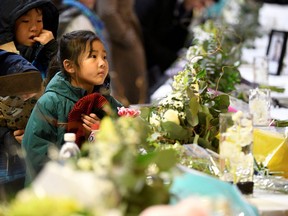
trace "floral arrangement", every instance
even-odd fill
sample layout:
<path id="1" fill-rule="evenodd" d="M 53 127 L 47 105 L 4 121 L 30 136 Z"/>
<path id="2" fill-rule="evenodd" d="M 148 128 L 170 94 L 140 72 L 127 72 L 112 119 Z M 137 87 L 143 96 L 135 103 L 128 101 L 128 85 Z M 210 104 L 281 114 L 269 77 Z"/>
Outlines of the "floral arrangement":
<path id="1" fill-rule="evenodd" d="M 225 167 L 226 168 L 222 167 L 222 175 L 221 177 L 223 180 L 232 182 L 235 184 L 241 182 L 253 182 L 253 176 L 254 160 L 252 152 L 253 135 L 253 131 L 252 116 L 248 114 L 245 115 L 241 110 L 237 112 L 221 118 L 222 123 L 220 139 L 221 139 L 220 156 L 225 162 Z"/>
<path id="2" fill-rule="evenodd" d="M 187 63 L 183 71 L 181 71 L 175 76 L 172 85 L 173 89 L 172 93 L 160 100 L 157 105 L 142 110 L 141 116 L 148 121 L 151 126 L 153 132 L 149 138 L 149 142 L 156 145 L 159 144 L 172 144 L 179 143 L 181 144 L 194 143 L 217 152 L 218 150 L 218 140 L 216 136 L 219 130 L 219 122 L 218 115 L 222 112 L 227 112 L 229 104 L 229 96 L 225 94 L 219 94 L 215 91 L 209 90 L 209 83 L 207 79 L 207 71 L 205 66 L 203 65 L 204 57 L 199 55 L 193 55 L 192 52 L 188 52 L 187 57 Z"/>
<path id="3" fill-rule="evenodd" d="M 150 130 L 146 122 L 139 117 L 130 117 L 125 116 L 117 118 L 105 117 L 101 120 L 100 129 L 95 135 L 94 142 L 85 144 L 81 150 L 82 156 L 76 160 L 73 159 L 65 161 L 57 159 L 46 165 L 47 169 L 47 174 L 43 173 L 45 177 L 34 180 L 34 185 L 18 194 L 15 200 L 11 202 L 9 208 L 2 208 L 6 215 L 37 215 L 40 211 L 42 215 L 51 215 L 51 208 L 56 216 L 75 215 L 84 215 L 131 216 L 138 215 L 146 208 L 152 205 L 161 204 L 168 204 L 170 197 L 169 189 L 172 182 L 172 169 L 176 163 L 176 152 L 171 149 L 159 151 L 144 151 L 144 149 L 148 149 L 146 140 Z M 58 187 L 63 189 L 59 191 L 67 191 L 76 190 L 67 197 L 59 195 L 55 197 L 54 192 L 48 191 Z M 48 182 L 53 181 L 53 188 L 45 190 L 45 187 L 38 188 Z M 65 183 L 57 184 L 57 179 L 62 179 L 65 178 Z M 85 182 L 81 181 L 84 174 Z M 36 212 L 34 207 L 38 206 Z M 85 193 L 85 198 L 83 198 L 83 193 Z M 48 169 L 49 165 L 53 167 Z M 86 204 L 84 200 L 88 200 Z M 51 207 L 55 204 L 55 208 Z"/>

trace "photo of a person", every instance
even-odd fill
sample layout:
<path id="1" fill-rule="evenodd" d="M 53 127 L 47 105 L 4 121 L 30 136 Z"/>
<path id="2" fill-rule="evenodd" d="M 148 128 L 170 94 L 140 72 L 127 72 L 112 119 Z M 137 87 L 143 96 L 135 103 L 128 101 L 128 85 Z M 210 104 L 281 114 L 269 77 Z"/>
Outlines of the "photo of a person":
<path id="1" fill-rule="evenodd" d="M 272 30 L 270 34 L 269 42 L 267 51 L 267 55 L 269 62 L 269 73 L 275 75 L 280 75 L 281 69 L 282 71 L 283 59 L 285 54 L 287 41 L 287 32 L 283 31 Z"/>
<path id="2" fill-rule="evenodd" d="M 282 49 L 283 43 L 283 35 L 279 35 L 282 37 L 275 37 L 272 42 L 272 56 L 271 60 L 274 61 L 279 61 L 279 60 L 281 56 Z"/>

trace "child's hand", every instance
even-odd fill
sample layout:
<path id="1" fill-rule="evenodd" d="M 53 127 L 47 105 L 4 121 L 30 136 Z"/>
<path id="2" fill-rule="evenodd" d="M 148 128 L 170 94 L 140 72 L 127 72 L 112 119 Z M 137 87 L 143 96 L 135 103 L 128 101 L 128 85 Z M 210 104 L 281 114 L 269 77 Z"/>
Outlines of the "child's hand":
<path id="1" fill-rule="evenodd" d="M 46 44 L 53 39 L 54 39 L 53 33 L 50 31 L 43 29 L 41 33 L 40 33 L 38 37 L 34 37 L 33 39 L 38 42 L 42 45 L 45 45 Z"/>
<path id="2" fill-rule="evenodd" d="M 15 130 L 13 133 L 13 134 L 15 138 L 18 142 L 19 143 L 21 144 L 23 138 L 24 132 L 24 130 L 22 129 L 18 129 L 20 130 Z"/>
<path id="3" fill-rule="evenodd" d="M 83 114 L 82 117 L 83 124 L 82 124 L 85 129 L 87 132 L 88 133 L 90 134 L 91 130 L 91 126 L 94 124 L 98 123 L 99 125 L 100 120 L 96 114 L 92 113 L 89 115 L 87 115 Z"/>

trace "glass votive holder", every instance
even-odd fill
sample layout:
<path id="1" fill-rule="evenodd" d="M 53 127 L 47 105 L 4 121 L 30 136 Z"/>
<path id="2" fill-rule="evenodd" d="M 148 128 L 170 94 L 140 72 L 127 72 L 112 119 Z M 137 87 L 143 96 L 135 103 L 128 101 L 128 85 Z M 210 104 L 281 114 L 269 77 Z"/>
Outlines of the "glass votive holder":
<path id="1" fill-rule="evenodd" d="M 220 144 L 219 148 L 220 162 L 220 178 L 221 180 L 235 184 L 243 194 L 253 194 L 254 159 L 252 151 L 253 139 L 253 130 L 252 115 L 248 113 L 244 113 L 241 111 L 234 113 L 220 113 Z"/>
<path id="2" fill-rule="evenodd" d="M 253 89 L 249 89 L 249 112 L 253 114 L 253 125 L 256 126 L 268 126 L 270 122 L 270 118 L 271 98 L 271 93 L 270 89 L 262 89 L 257 88 Z"/>

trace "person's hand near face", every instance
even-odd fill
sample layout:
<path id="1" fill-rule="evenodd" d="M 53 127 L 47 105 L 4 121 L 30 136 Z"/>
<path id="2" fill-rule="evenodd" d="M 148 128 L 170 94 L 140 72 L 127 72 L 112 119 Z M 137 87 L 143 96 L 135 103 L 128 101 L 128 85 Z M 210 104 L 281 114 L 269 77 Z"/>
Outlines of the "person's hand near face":
<path id="1" fill-rule="evenodd" d="M 46 44 L 53 39 L 54 39 L 53 33 L 50 31 L 43 29 L 43 20 L 42 11 L 39 9 L 32 9 L 26 13 L 18 18 L 16 21 L 15 26 L 15 36 L 17 43 L 23 45 L 28 46 L 32 46 L 35 42 L 39 42 L 42 46 Z"/>

